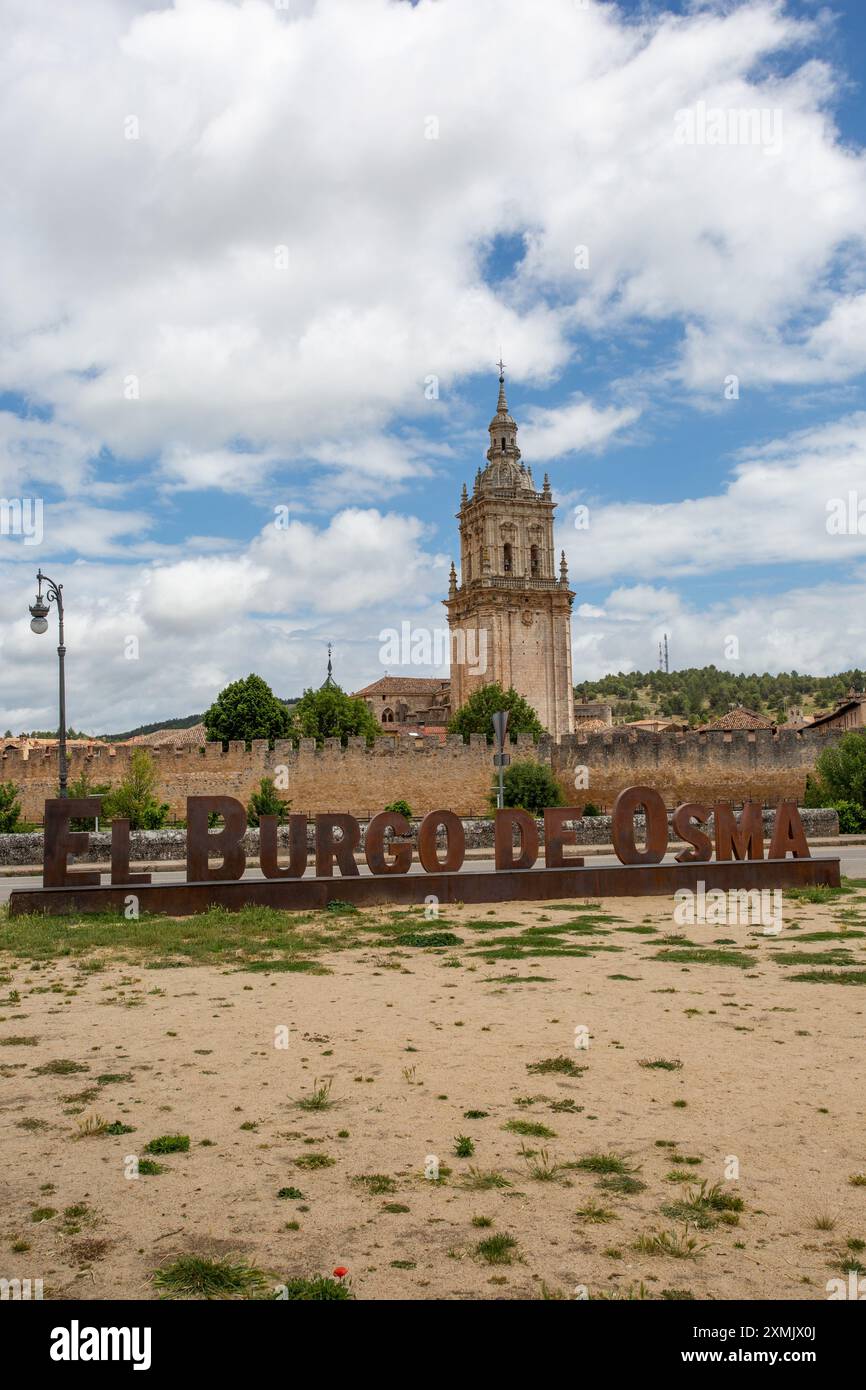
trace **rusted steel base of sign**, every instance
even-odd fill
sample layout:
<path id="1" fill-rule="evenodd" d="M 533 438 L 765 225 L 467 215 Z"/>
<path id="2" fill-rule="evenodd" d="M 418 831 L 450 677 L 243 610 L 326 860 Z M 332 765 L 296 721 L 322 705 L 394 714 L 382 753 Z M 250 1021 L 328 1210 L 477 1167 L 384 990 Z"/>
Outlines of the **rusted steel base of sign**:
<path id="1" fill-rule="evenodd" d="M 182 916 L 204 911 L 213 904 L 235 911 L 251 905 L 305 911 L 325 908 L 335 898 L 359 906 L 423 903 L 432 895 L 441 903 L 489 903 L 515 900 L 542 901 L 576 897 L 601 898 L 673 894 L 678 889 L 695 889 L 702 882 L 707 890 L 755 890 L 840 884 L 839 857 L 774 860 L 714 861 L 688 864 L 620 865 L 569 868 L 320 877 L 273 880 L 245 878 L 236 881 L 176 882 L 26 890 L 14 890 L 10 897 L 10 915 L 35 913 L 64 914 L 123 910 L 132 894 L 141 912 Z"/>

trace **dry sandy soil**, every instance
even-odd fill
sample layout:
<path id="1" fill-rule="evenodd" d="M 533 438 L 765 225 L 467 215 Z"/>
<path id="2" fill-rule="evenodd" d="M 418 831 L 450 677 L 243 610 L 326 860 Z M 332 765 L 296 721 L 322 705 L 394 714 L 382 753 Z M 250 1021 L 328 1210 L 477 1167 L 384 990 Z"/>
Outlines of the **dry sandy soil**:
<path id="1" fill-rule="evenodd" d="M 786 903 L 783 935 L 771 940 L 754 927 L 674 927 L 669 899 L 452 908 L 438 924 L 414 917 L 418 929 L 455 931 L 461 942 L 433 950 L 378 941 L 370 926 L 388 917 L 382 908 L 366 913 L 369 943 L 314 956 L 331 973 L 257 972 L 207 965 L 152 969 L 152 961 L 118 962 L 110 950 L 40 964 L 0 951 L 0 1077 L 3 1183 L 0 1198 L 0 1276 L 44 1279 L 46 1297 L 154 1298 L 153 1270 L 185 1254 L 238 1258 L 267 1272 L 269 1284 L 344 1267 L 360 1299 L 600 1297 L 687 1291 L 697 1298 L 822 1299 L 866 1237 L 866 1155 L 863 985 L 837 978 L 866 966 L 866 895 L 861 891 L 828 904 Z M 587 953 L 484 959 L 528 927 L 557 928 L 562 949 Z M 749 965 L 659 958 L 672 930 L 705 948 L 724 937 Z M 742 1211 L 697 1210 L 698 1224 L 664 1212 L 703 1181 L 743 1200 Z M 128 1159 L 159 1135 L 188 1134 L 190 1151 L 167 1154 L 159 1175 L 130 1177 Z M 603 1188 L 603 1174 L 576 1165 L 599 1153 L 624 1158 L 638 1191 Z M 815 931 L 842 932 L 850 957 L 829 956 L 831 983 L 793 979 L 839 942 L 801 940 Z M 495 1234 L 513 1237 L 509 1263 L 490 1264 L 477 1246 Z M 636 1248 L 639 1238 L 665 1233 L 688 1254 Z M 134 1126 L 131 1134 L 82 1133 L 92 1118 Z M 331 1083 L 329 1108 L 301 1109 L 317 1083 Z M 437 1182 L 423 1176 L 430 1154 L 449 1170 Z M 552 1130 L 541 1138 L 504 1128 L 512 1121 Z M 558 1057 L 581 1071 L 532 1070 Z M 456 1135 L 472 1139 L 474 1155 L 455 1156 Z M 654 1059 L 682 1064 L 669 1070 L 641 1064 Z M 580 1027 L 590 1033 L 587 1049 L 574 1046 Z M 327 1155 L 327 1166 L 303 1166 L 312 1155 Z M 493 1172 L 507 1185 L 478 1187 Z M 392 1183 L 358 1182 L 376 1174 Z M 589 1219 L 594 1206 L 610 1219 Z"/>

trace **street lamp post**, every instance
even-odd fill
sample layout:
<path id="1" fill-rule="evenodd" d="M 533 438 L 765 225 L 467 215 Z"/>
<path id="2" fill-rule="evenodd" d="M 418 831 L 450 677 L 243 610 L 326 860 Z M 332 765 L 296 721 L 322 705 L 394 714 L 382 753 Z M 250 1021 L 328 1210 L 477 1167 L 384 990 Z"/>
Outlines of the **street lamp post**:
<path id="1" fill-rule="evenodd" d="M 505 741 L 509 715 L 509 711 L 496 711 L 492 716 L 492 721 L 496 739 L 496 752 L 494 756 L 494 766 L 498 768 L 498 780 L 497 803 L 498 810 L 504 808 L 504 769 L 510 762 L 510 755 L 505 752 Z"/>
<path id="2" fill-rule="evenodd" d="M 52 601 L 56 602 L 59 622 L 59 644 L 57 649 L 59 665 L 59 797 L 67 798 L 67 772 L 65 674 L 64 613 L 62 595 L 62 585 L 57 584 L 42 573 L 40 568 L 37 575 L 38 589 L 34 604 L 29 607 L 32 631 L 40 635 L 45 633 L 48 627 L 47 616 L 50 610 L 49 605 Z M 44 599 L 42 592 L 43 581 L 46 585 L 46 593 Z"/>

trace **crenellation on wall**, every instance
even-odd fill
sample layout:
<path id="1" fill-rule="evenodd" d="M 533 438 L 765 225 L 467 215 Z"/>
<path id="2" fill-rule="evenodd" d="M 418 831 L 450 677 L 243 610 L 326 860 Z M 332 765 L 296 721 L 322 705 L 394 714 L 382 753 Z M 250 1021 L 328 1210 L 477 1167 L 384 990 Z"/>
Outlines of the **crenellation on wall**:
<path id="1" fill-rule="evenodd" d="M 422 738 L 382 739 L 369 748 L 362 739 L 329 740 L 319 749 L 313 739 L 302 739 L 298 747 L 283 739 L 271 751 L 262 739 L 249 748 L 235 741 L 225 750 L 217 743 L 198 748 L 164 746 L 150 750 L 156 767 L 158 797 L 169 804 L 172 818 L 183 818 L 188 794 L 229 794 L 247 802 L 263 777 L 287 769 L 286 796 L 294 809 L 308 813 L 345 810 L 362 816 L 396 799 L 405 799 L 417 815 L 445 806 L 465 815 L 485 809 L 493 782 L 493 747 L 482 734 L 473 734 L 466 743 L 456 734 L 441 742 Z M 568 735 L 558 741 L 521 735 L 509 748 L 513 759 L 529 759 L 553 768 L 569 804 L 582 797 L 608 809 L 623 786 L 646 783 L 657 788 L 670 807 L 684 800 L 742 799 L 749 796 L 771 803 L 783 797 L 802 803 L 806 779 L 822 749 L 842 736 L 842 731 L 822 727 L 813 734 L 797 730 L 734 731 L 727 734 L 609 730 Z M 41 822 L 45 800 L 57 794 L 58 754 L 55 745 L 24 756 L 19 748 L 8 749 L 0 760 L 0 779 L 18 785 L 25 819 Z M 93 783 L 116 786 L 127 774 L 134 749 L 131 745 L 69 749 L 69 781 L 86 772 Z M 589 786 L 575 794 L 575 769 L 581 765 L 589 769 Z"/>

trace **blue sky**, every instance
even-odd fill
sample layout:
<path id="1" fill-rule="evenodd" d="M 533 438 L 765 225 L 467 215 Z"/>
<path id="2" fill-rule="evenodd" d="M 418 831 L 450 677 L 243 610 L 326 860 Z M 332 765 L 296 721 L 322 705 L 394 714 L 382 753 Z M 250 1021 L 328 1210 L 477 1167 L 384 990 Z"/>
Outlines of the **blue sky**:
<path id="1" fill-rule="evenodd" d="M 14 41 L 3 59 L 0 136 L 14 191 L 0 231 L 6 276 L 0 295 L 0 497 L 43 502 L 42 538 L 0 533 L 0 726 L 19 730 L 54 723 L 53 648 L 29 633 L 26 609 L 38 565 L 64 583 L 68 614 L 70 717 L 75 726 L 106 732 L 202 709 L 225 682 L 257 669 L 284 695 L 320 681 L 330 639 L 338 678 L 351 690 L 383 674 L 380 633 L 391 626 L 441 627 L 460 487 L 483 461 L 501 348 L 522 451 L 538 482 L 549 471 L 574 589 L 574 679 L 653 666 L 660 633 L 670 632 L 672 664 L 827 672 L 863 664 L 866 527 L 830 535 L 827 509 L 853 491 L 866 507 L 866 278 L 863 268 L 866 7 L 849 3 L 549 4 L 531 14 L 516 0 L 422 0 L 417 5 L 299 0 L 285 8 L 226 0 L 84 0 L 69 11 L 23 1 L 10 7 Z M 682 139 L 683 117 L 702 108 L 723 114 L 750 109 L 766 122 L 751 141 Z M 575 504 L 589 506 L 589 529 L 574 530 Z"/>

